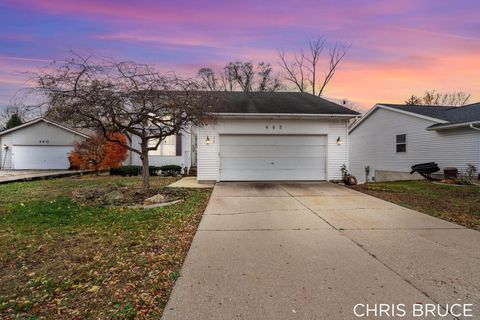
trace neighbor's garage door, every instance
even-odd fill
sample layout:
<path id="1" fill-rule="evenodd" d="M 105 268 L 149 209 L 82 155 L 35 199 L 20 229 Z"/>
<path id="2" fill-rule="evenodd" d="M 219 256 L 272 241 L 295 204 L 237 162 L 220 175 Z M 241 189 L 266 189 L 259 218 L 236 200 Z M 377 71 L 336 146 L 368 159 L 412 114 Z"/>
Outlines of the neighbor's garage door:
<path id="1" fill-rule="evenodd" d="M 13 146 L 12 154 L 13 160 L 13 168 L 18 170 L 19 169 L 68 169 L 69 167 L 68 155 L 73 148 L 70 146 Z"/>
<path id="2" fill-rule="evenodd" d="M 326 180 L 326 136 L 313 135 L 220 135 L 220 181 L 260 181 L 283 180 Z"/>

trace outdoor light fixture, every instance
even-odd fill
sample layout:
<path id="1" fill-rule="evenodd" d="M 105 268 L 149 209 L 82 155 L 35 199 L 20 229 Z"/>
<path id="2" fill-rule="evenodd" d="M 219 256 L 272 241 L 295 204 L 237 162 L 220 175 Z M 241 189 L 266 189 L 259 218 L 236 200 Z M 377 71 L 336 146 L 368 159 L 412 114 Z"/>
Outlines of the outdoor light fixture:
<path id="1" fill-rule="evenodd" d="M 210 136 L 207 136 L 205 142 L 205 144 L 209 145 L 211 142 L 210 138 L 208 137 Z"/>
<path id="2" fill-rule="evenodd" d="M 3 149 L 8 150 L 9 149 L 8 145 L 4 144 L 2 147 Z"/>
<path id="3" fill-rule="evenodd" d="M 342 145 L 343 142 L 340 136 L 339 136 L 336 141 L 337 145 Z"/>

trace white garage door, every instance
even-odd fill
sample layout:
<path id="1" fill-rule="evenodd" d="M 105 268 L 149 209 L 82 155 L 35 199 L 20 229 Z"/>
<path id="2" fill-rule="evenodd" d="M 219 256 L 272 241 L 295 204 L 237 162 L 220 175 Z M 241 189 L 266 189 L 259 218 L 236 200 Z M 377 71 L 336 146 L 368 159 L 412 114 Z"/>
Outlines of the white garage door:
<path id="1" fill-rule="evenodd" d="M 286 180 L 326 180 L 326 136 L 313 135 L 220 135 L 220 181 L 263 181 Z"/>
<path id="2" fill-rule="evenodd" d="M 13 146 L 12 155 L 14 169 L 68 169 L 69 167 L 68 155 L 73 148 L 70 146 Z"/>

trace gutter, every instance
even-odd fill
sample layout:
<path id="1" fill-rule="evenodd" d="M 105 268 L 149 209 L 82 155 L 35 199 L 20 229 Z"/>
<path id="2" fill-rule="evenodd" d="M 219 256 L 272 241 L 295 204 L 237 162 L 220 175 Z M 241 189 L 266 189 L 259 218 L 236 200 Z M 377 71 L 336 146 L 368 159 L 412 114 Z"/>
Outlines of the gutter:
<path id="1" fill-rule="evenodd" d="M 475 130 L 480 130 L 480 128 L 475 127 L 474 125 L 476 124 L 480 124 L 480 121 L 471 121 L 473 122 L 468 122 L 453 124 L 449 124 L 441 125 L 434 127 L 428 127 L 427 130 L 432 131 L 430 130 L 435 130 L 450 129 L 464 127 L 468 127 Z"/>
<path id="2" fill-rule="evenodd" d="M 249 114 L 243 113 L 212 113 L 218 117 L 231 118 L 328 118 L 349 119 L 354 118 L 360 116 L 357 114 L 307 114 L 285 113 L 247 113 Z"/>

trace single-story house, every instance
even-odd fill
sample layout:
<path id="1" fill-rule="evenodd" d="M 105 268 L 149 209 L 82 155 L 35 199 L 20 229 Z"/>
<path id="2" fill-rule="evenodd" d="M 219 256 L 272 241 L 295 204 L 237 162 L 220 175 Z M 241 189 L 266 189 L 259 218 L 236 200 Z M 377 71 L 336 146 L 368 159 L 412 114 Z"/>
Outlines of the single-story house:
<path id="1" fill-rule="evenodd" d="M 389 104 L 382 104 L 376 105 L 349 129 L 349 172 L 357 177 L 358 182 L 365 182 L 366 178 L 365 167 L 369 165 L 370 171 L 369 178 L 376 181 L 405 180 L 421 178 L 418 174 L 410 175 L 411 165 L 428 162 L 436 162 L 441 169 L 448 167 L 455 167 L 460 171 L 465 171 L 469 163 L 480 169 L 480 102 L 460 107 L 442 106 L 412 106 Z"/>
<path id="2" fill-rule="evenodd" d="M 151 151 L 149 155 L 150 165 L 158 165 L 177 164 L 184 168 L 197 167 L 197 179 L 202 182 L 221 181 L 306 181 L 337 180 L 341 179 L 341 166 L 348 163 L 348 122 L 360 114 L 349 109 L 314 95 L 305 93 L 283 92 L 268 93 L 264 92 L 218 92 L 219 102 L 211 108 L 216 120 L 201 127 L 189 126 L 179 135 L 167 137 L 155 151 Z M 7 146 L 0 154 L 5 161 L 5 169 L 68 169 L 68 155 L 76 141 L 88 137 L 82 133 L 45 119 L 38 119 L 0 133 L 1 144 Z M 136 154 L 129 151 L 129 156 L 124 164 L 141 165 L 140 157 Z M 139 143 L 132 136 L 131 145 Z M 155 146 L 156 141 L 150 141 Z"/>
<path id="3" fill-rule="evenodd" d="M 357 117 L 359 113 L 319 97 L 306 93 L 284 92 L 267 93 L 263 92 L 220 92 L 220 102 L 211 110 L 217 119 L 201 127 L 191 128 L 190 133 L 185 133 L 180 137 L 172 137 L 170 142 L 160 144 L 159 155 L 152 154 L 152 163 L 166 163 L 165 157 L 170 157 L 172 163 L 175 158 L 184 167 L 197 166 L 197 179 L 201 182 L 234 181 L 306 181 L 337 180 L 341 179 L 341 166 L 348 163 L 348 124 L 350 119 Z"/>
<path id="4" fill-rule="evenodd" d="M 7 169 L 24 170 L 33 169 L 69 169 L 68 155 L 71 151 L 75 142 L 89 137 L 83 133 L 46 119 L 42 118 L 38 118 L 13 128 L 6 130 L 0 132 L 0 169 Z"/>

